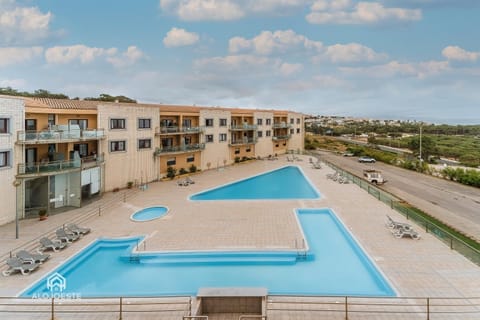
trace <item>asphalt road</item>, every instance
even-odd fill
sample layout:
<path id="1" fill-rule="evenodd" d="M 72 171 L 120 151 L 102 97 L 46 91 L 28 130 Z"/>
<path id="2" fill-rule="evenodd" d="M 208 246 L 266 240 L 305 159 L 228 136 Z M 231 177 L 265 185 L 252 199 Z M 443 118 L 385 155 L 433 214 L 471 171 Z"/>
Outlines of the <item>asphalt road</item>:
<path id="1" fill-rule="evenodd" d="M 424 211 L 459 230 L 479 240 L 480 240 L 480 189 L 463 185 L 450 181 L 422 174 L 412 171 L 381 163 L 369 164 L 358 163 L 358 157 L 344 157 L 339 155 L 326 152 L 318 151 L 319 157 L 331 162 L 339 167 L 351 172 L 361 177 L 363 169 L 372 168 L 382 171 L 384 177 L 387 181 L 381 188 L 395 195 L 401 199 Z"/>

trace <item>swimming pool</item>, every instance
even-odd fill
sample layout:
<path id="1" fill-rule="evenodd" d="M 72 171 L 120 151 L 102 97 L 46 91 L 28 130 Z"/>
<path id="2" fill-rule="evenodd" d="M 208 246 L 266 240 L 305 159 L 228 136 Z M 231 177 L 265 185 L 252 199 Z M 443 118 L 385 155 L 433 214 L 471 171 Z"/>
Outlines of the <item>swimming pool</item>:
<path id="1" fill-rule="evenodd" d="M 131 215 L 130 219 L 137 222 L 143 222 L 152 220 L 157 219 L 162 217 L 168 212 L 168 208 L 164 206 L 156 206 L 152 207 L 148 207 L 140 210 L 136 212 Z"/>
<path id="2" fill-rule="evenodd" d="M 305 176 L 300 168 L 296 166 L 288 166 L 271 171 L 231 183 L 212 189 L 201 192 L 190 196 L 190 200 L 194 200 L 198 201 L 205 200 L 235 200 L 270 199 L 274 200 L 283 199 L 316 199 L 320 198 L 320 194 Z"/>
<path id="3" fill-rule="evenodd" d="M 395 292 L 335 215 L 330 209 L 297 209 L 296 214 L 308 242 L 309 250 L 306 256 L 298 255 L 296 251 L 242 252 L 167 252 L 155 254 L 151 253 L 132 255 L 132 251 L 142 238 L 112 240 L 100 239 L 25 291 L 20 295 L 26 297 L 47 295 L 52 292 L 47 288 L 47 281 L 50 275 L 57 273 L 66 278 L 66 293 L 81 295 L 82 297 L 129 296 L 195 295 L 200 287 L 266 287 L 271 294 L 315 295 L 382 296 L 394 296 Z"/>

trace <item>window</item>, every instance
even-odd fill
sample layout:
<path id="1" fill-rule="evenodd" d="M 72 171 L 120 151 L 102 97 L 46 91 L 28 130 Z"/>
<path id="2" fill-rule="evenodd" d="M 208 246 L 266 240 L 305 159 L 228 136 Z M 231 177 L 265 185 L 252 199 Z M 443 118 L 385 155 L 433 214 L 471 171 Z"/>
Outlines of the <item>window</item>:
<path id="1" fill-rule="evenodd" d="M 194 162 L 195 160 L 195 158 L 193 154 L 188 156 L 187 155 L 186 161 L 187 163 Z"/>
<path id="2" fill-rule="evenodd" d="M 271 136 L 271 130 L 266 130 L 266 136 L 269 137 Z"/>
<path id="3" fill-rule="evenodd" d="M 25 130 L 30 131 L 36 131 L 37 129 L 37 120 L 35 119 L 26 119 L 25 122 Z"/>
<path id="4" fill-rule="evenodd" d="M 176 158 L 171 158 L 167 159 L 167 163 L 166 161 L 167 166 L 171 166 L 176 165 Z"/>
<path id="5" fill-rule="evenodd" d="M 110 144 L 110 152 L 115 152 L 126 151 L 126 141 L 111 141 Z"/>
<path id="6" fill-rule="evenodd" d="M 257 133 L 257 137 L 260 138 L 264 137 L 263 136 L 263 131 L 258 131 Z"/>
<path id="7" fill-rule="evenodd" d="M 10 118 L 0 118 L 0 133 L 8 133 L 10 132 L 9 123 Z"/>
<path id="8" fill-rule="evenodd" d="M 290 124 L 294 124 L 294 119 L 292 117 L 290 120 Z"/>
<path id="9" fill-rule="evenodd" d="M 300 128 L 297 128 L 296 131 L 297 134 L 300 134 Z"/>
<path id="10" fill-rule="evenodd" d="M 138 142 L 138 149 L 150 149 L 151 147 L 151 139 L 139 139 Z"/>
<path id="11" fill-rule="evenodd" d="M 257 125 L 262 125 L 263 121 L 263 119 L 257 119 Z"/>
<path id="12" fill-rule="evenodd" d="M 83 157 L 88 156 L 88 145 L 87 143 L 83 143 L 81 144 L 74 144 L 74 148 L 73 149 L 74 151 L 78 151 L 80 157 Z"/>
<path id="13" fill-rule="evenodd" d="M 50 127 L 54 125 L 55 125 L 56 121 L 55 123 L 55 114 L 48 114 L 48 126 Z"/>
<path id="14" fill-rule="evenodd" d="M 294 134 L 294 129 L 290 129 L 290 134 Z"/>
<path id="15" fill-rule="evenodd" d="M 10 165 L 10 151 L 1 151 L 0 154 L 0 168 L 7 167 L 11 166 Z"/>
<path id="16" fill-rule="evenodd" d="M 88 127 L 88 120 L 86 119 L 70 119 L 69 122 L 70 125 L 78 125 L 81 130 L 86 130 Z"/>
<path id="17" fill-rule="evenodd" d="M 211 143 L 214 142 L 214 138 L 212 134 L 207 135 L 204 137 L 206 137 L 206 141 L 207 143 Z"/>
<path id="18" fill-rule="evenodd" d="M 220 124 L 220 126 L 223 127 L 227 126 L 227 119 L 223 118 L 221 118 L 220 120 L 219 118 Z"/>
<path id="19" fill-rule="evenodd" d="M 266 125 L 271 125 L 271 119 L 266 119 Z"/>
<path id="20" fill-rule="evenodd" d="M 220 142 L 224 142 L 227 141 L 227 134 L 223 133 L 220 133 L 219 136 L 219 140 Z"/>
<path id="21" fill-rule="evenodd" d="M 138 129 L 150 129 L 151 127 L 151 119 L 143 118 L 139 118 L 138 121 Z"/>
<path id="22" fill-rule="evenodd" d="M 162 138 L 161 140 L 162 148 L 168 148 L 173 146 L 173 138 Z"/>
<path id="23" fill-rule="evenodd" d="M 126 120 L 124 119 L 110 119 L 110 129 L 125 129 L 125 124 Z"/>
<path id="24" fill-rule="evenodd" d="M 192 120 L 190 119 L 183 119 L 183 121 L 182 126 L 186 128 L 191 128 L 192 126 Z"/>
<path id="25" fill-rule="evenodd" d="M 298 117 L 296 123 L 299 124 L 301 123 L 301 119 L 299 118 Z"/>
<path id="26" fill-rule="evenodd" d="M 214 125 L 214 120 L 210 118 L 211 119 L 205 119 L 205 123 L 206 127 L 213 127 Z"/>
<path id="27" fill-rule="evenodd" d="M 240 153 L 240 149 L 238 148 L 236 148 L 234 152 L 235 154 L 239 154 Z"/>
<path id="28" fill-rule="evenodd" d="M 246 150 L 247 153 L 251 152 L 251 148 L 249 147 L 247 147 Z"/>

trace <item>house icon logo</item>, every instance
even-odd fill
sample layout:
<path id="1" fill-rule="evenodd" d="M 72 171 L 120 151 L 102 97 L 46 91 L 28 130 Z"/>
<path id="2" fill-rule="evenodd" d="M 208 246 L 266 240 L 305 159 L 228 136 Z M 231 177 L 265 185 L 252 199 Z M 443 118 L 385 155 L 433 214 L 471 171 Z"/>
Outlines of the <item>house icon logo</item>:
<path id="1" fill-rule="evenodd" d="M 47 283 L 46 287 L 51 291 L 49 292 L 63 292 L 66 288 L 66 279 L 62 275 L 58 273 L 53 274 L 47 278 Z"/>

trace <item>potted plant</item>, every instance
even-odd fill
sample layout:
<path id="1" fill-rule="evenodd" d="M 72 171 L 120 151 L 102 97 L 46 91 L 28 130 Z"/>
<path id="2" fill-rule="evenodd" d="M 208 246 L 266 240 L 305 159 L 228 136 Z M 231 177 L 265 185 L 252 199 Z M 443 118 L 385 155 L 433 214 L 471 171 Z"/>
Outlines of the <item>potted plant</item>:
<path id="1" fill-rule="evenodd" d="M 132 181 L 128 181 L 127 184 L 127 188 L 130 189 L 132 188 L 133 184 L 133 182 Z"/>
<path id="2" fill-rule="evenodd" d="M 45 209 L 40 209 L 38 213 L 39 217 L 39 220 L 42 221 L 47 219 L 47 210 Z"/>

